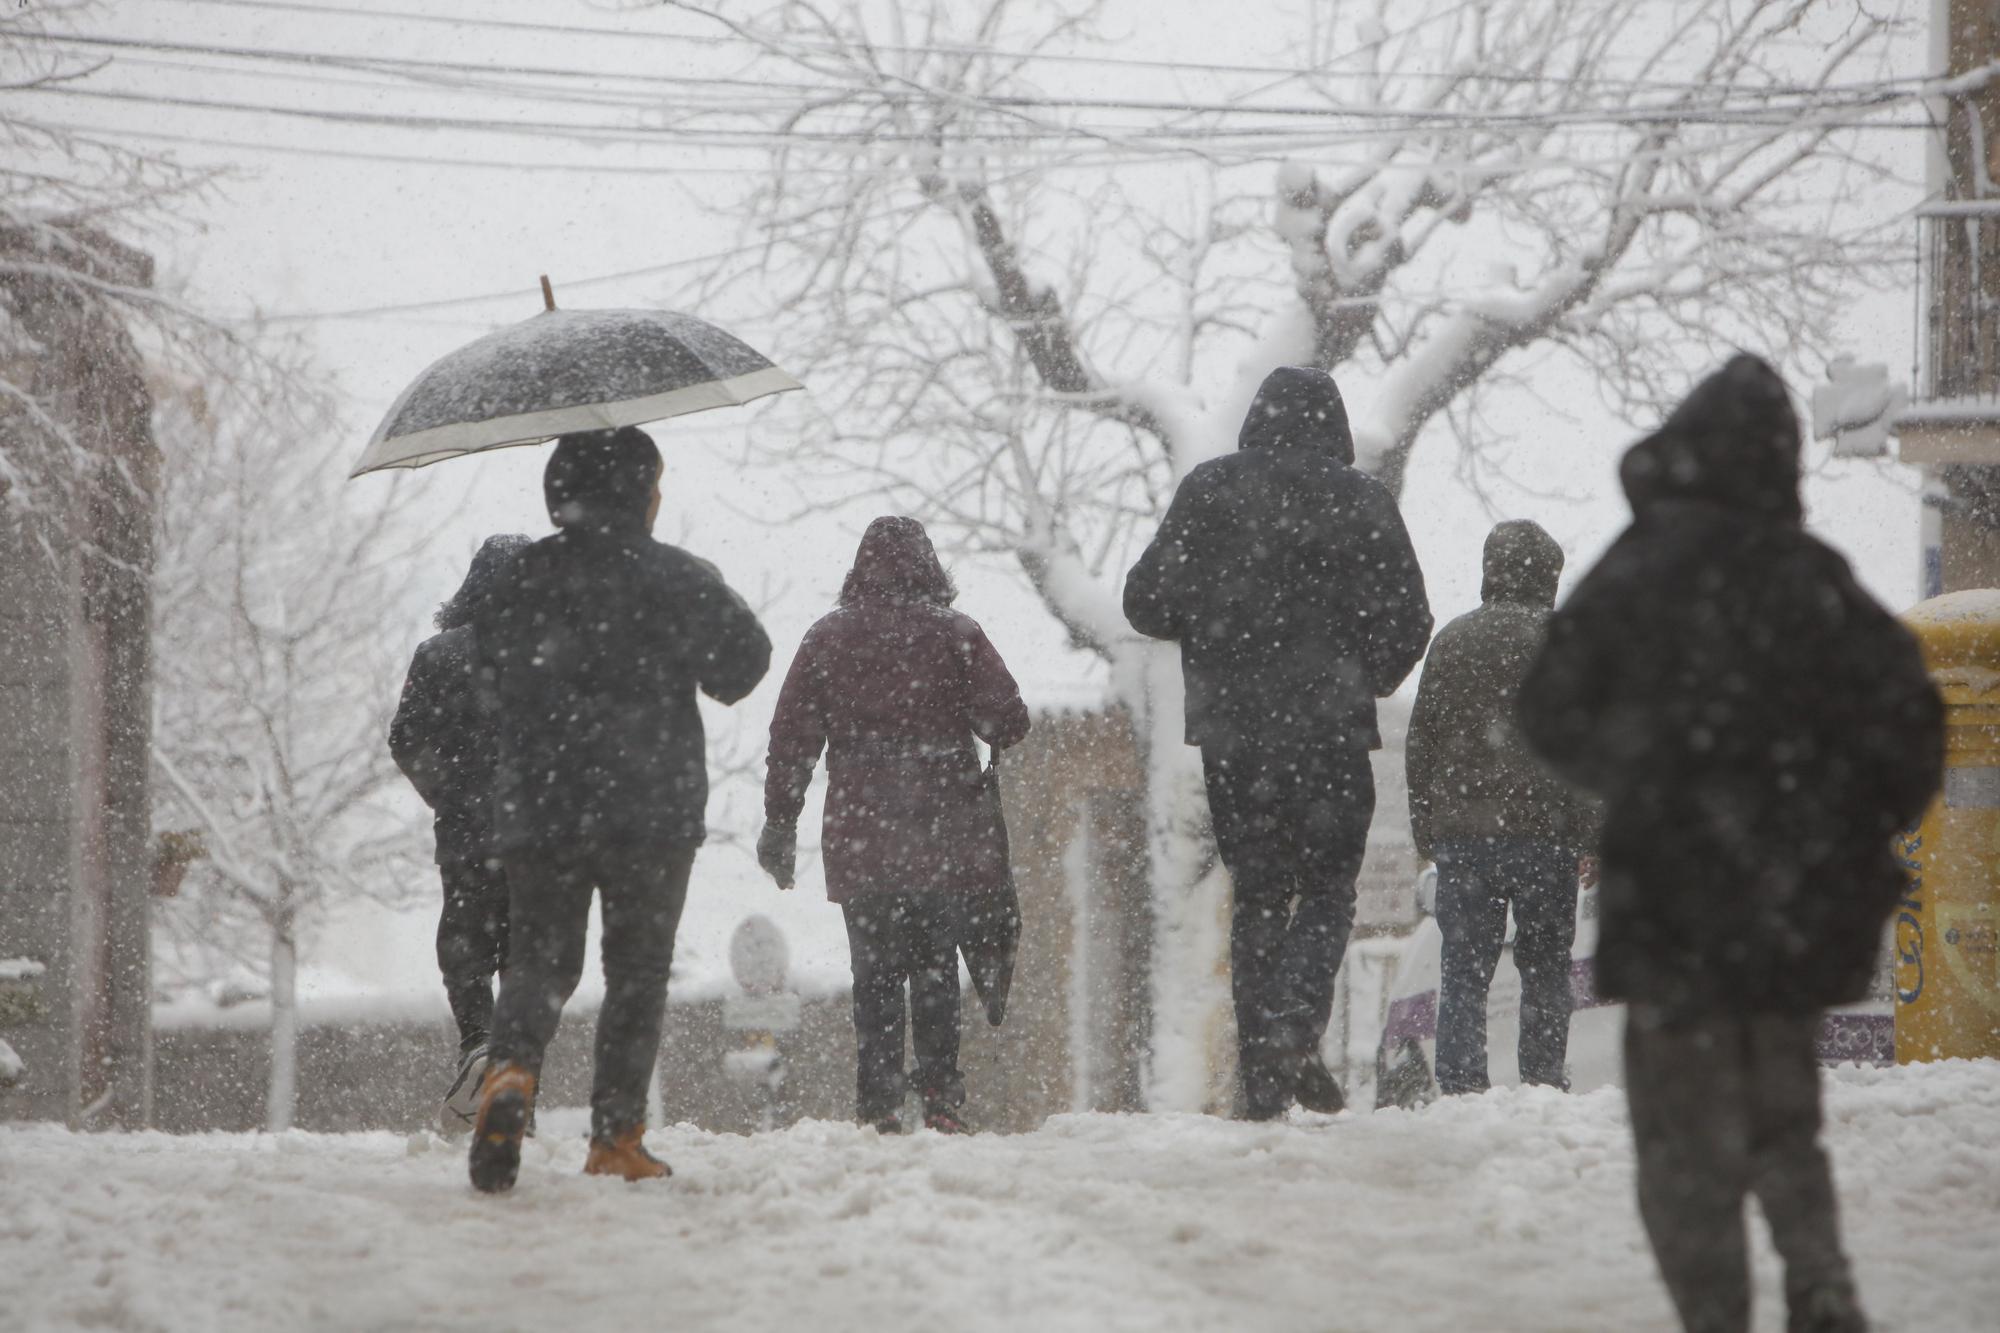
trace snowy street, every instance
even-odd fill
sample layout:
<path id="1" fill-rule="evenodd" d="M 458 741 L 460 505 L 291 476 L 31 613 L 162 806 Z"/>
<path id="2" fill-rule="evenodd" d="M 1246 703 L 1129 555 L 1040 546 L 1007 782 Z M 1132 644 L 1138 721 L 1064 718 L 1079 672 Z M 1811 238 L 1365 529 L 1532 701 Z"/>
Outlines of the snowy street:
<path id="1" fill-rule="evenodd" d="M 755 1139 L 669 1129 L 649 1137 L 677 1171 L 662 1189 L 583 1179 L 578 1117 L 551 1113 L 512 1198 L 479 1199 L 466 1187 L 461 1153 L 426 1137 L 81 1135 L 33 1125 L 0 1128 L 0 1327 L 13 1330 L 521 1329 L 901 1329 L 1668 1330 L 1673 1324 L 1635 1215 L 1622 1093 L 1613 1088 L 1571 1097 L 1530 1089 L 1394 1112 L 1254 1125 L 1191 1116 L 1058 1118 L 1036 1134 L 951 1140 L 927 1133 L 887 1142 L 851 1126 L 816 1122 Z M 2000 1064 L 1963 1062 L 1885 1070 L 1844 1068 L 1831 1075 L 1828 1134 L 1862 1291 L 1880 1329 L 1910 1333 L 1973 1333 L 2000 1303 Z M 1758 1327 L 1783 1327 L 1775 1258 L 1758 1237 Z"/>

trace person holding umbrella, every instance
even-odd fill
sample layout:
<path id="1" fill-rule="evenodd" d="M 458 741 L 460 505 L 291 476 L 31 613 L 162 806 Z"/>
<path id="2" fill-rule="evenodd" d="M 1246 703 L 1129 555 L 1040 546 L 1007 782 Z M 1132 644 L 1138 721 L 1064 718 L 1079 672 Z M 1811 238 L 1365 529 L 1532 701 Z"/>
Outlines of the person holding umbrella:
<path id="1" fill-rule="evenodd" d="M 428 367 L 392 403 L 350 475 L 408 468 L 561 437 L 544 474 L 545 499 L 557 532 L 511 559 L 473 609 L 474 673 L 494 709 L 493 844 L 508 886 L 510 944 L 480 1091 L 469 1168 L 475 1187 L 493 1193 L 514 1185 L 544 1050 L 583 968 L 586 920 L 593 893 L 602 898 L 606 995 L 598 1022 L 589 1172 L 637 1180 L 670 1174 L 642 1145 L 644 1108 L 657 1048 L 674 942 L 695 850 L 703 839 L 707 782 L 697 689 L 726 704 L 744 697 L 767 672 L 771 644 L 754 615 L 710 563 L 650 537 L 660 502 L 661 454 L 638 424 L 745 403 L 804 386 L 725 329 L 686 313 L 652 309 L 558 310 L 548 277 L 542 277 L 543 312 L 457 348 Z"/>
<path id="2" fill-rule="evenodd" d="M 966 927 L 968 901 L 990 902 L 1008 881 L 1006 841 L 988 771 L 981 773 L 974 737 L 998 752 L 1023 740 L 1031 723 L 1013 677 L 977 622 L 950 607 L 956 593 L 922 525 L 912 518 L 882 516 L 868 525 L 836 606 L 809 629 L 785 679 L 771 726 L 760 864 L 783 889 L 794 884 L 797 822 L 821 750 L 826 751 L 829 786 L 821 838 L 828 896 L 842 907 L 850 944 L 857 1040 L 857 1118 L 884 1133 L 899 1133 L 906 1081 L 902 1063 L 906 1020 L 914 1030 L 915 1078 L 927 1127 L 946 1133 L 966 1132 L 959 1113 L 966 1094 L 958 1066 L 960 993 L 957 955 Z"/>
<path id="3" fill-rule="evenodd" d="M 562 436 L 545 470 L 545 500 L 557 532 L 523 550 L 500 572 L 474 612 L 475 667 L 493 688 L 496 716 L 495 842 L 510 892 L 511 939 L 468 1164 L 473 1185 L 486 1193 L 512 1188 L 545 1048 L 583 969 L 587 917 L 593 893 L 601 899 L 605 993 L 597 1025 L 590 1150 L 584 1171 L 638 1180 L 671 1174 L 643 1145 L 645 1107 L 659 1040 L 675 938 L 696 850 L 704 838 L 707 779 L 697 689 L 726 705 L 745 697 L 767 672 L 771 644 L 754 614 L 711 564 L 649 535 L 660 505 L 661 454 L 644 431 L 627 428 Z"/>

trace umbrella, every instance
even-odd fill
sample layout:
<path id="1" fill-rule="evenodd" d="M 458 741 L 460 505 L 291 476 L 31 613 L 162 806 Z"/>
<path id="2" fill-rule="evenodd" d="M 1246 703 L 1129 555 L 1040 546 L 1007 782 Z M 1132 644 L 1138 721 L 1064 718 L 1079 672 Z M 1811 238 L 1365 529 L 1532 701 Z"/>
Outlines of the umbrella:
<path id="1" fill-rule="evenodd" d="M 964 891 L 958 896 L 957 942 L 971 979 L 985 1009 L 991 1027 L 1002 1025 L 1015 966 L 1022 923 L 1017 890 L 1009 867 L 996 881 Z M 984 771 L 980 798 L 985 816 L 997 827 L 1003 865 L 1009 860 L 1004 816 L 1001 805 L 996 756 Z"/>
<path id="2" fill-rule="evenodd" d="M 566 433 L 615 428 L 730 405 L 802 387 L 796 379 L 730 333 L 690 315 L 660 309 L 560 310 L 550 307 L 531 318 L 468 344 L 431 365 L 400 395 L 375 432 L 351 476 L 388 468 L 414 468 L 448 458 L 510 445 L 539 443 Z"/>

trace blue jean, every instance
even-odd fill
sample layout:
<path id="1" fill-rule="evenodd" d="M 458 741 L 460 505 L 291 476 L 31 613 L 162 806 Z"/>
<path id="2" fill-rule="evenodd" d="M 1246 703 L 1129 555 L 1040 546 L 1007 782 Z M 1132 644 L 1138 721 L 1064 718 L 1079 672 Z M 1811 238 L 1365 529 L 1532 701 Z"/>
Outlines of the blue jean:
<path id="1" fill-rule="evenodd" d="M 1566 1087 L 1565 1065 L 1571 1004 L 1570 970 L 1578 887 L 1576 849 L 1546 842 L 1509 839 L 1452 841 L 1439 846 L 1436 915 L 1442 938 L 1435 1063 L 1438 1086 L 1446 1094 L 1483 1091 L 1490 1086 L 1486 1050 L 1487 997 L 1503 944 L 1510 903 L 1517 926 L 1514 956 L 1521 979 L 1519 1066 L 1521 1082 Z"/>

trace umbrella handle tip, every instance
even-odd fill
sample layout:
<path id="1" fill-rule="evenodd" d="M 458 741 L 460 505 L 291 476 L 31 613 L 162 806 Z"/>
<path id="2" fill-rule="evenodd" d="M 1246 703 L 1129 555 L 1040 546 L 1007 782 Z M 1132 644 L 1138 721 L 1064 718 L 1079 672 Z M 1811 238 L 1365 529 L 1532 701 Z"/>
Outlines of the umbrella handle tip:
<path id="1" fill-rule="evenodd" d="M 545 310 L 550 311 L 557 309 L 549 277 L 544 273 L 540 278 L 540 285 L 545 304 Z"/>

